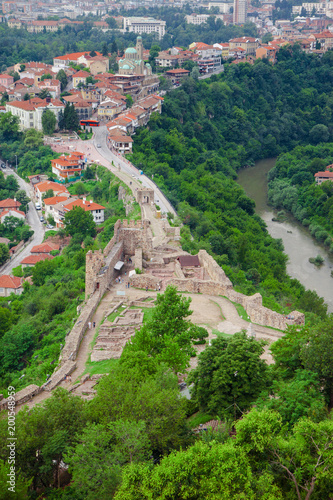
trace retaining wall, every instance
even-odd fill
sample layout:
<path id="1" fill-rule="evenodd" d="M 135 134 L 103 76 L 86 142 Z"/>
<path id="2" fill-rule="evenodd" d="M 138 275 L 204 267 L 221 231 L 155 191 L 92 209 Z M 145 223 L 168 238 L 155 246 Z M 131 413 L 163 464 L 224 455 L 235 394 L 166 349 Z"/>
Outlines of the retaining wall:
<path id="1" fill-rule="evenodd" d="M 19 391 L 15 394 L 15 405 L 19 405 L 24 403 L 30 400 L 36 395 L 43 391 L 43 387 L 42 387 L 32 384 Z M 7 409 L 8 397 L 7 399 L 3 399 L 0 403 L 0 411 L 4 409 Z"/>
<path id="2" fill-rule="evenodd" d="M 153 289 L 156 290 L 156 285 L 157 287 L 160 283 L 161 285 L 161 280 L 157 277 L 153 276 L 149 274 L 138 274 L 131 276 L 129 281 L 130 281 L 131 286 L 144 289 L 148 286 L 149 289 Z"/>

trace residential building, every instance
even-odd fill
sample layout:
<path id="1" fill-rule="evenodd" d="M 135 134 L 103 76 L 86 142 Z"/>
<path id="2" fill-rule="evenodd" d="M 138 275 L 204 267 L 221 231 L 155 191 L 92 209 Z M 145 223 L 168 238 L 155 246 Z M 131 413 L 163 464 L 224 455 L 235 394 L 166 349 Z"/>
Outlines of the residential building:
<path id="1" fill-rule="evenodd" d="M 333 48 L 333 33 L 327 30 L 326 30 L 322 32 L 309 35 L 308 39 L 311 40 L 311 49 L 314 50 L 318 48 L 324 52 Z"/>
<path id="2" fill-rule="evenodd" d="M 62 154 L 59 158 L 51 160 L 52 169 L 52 173 L 56 175 L 59 180 L 64 181 L 68 181 L 72 178 L 80 177 L 84 168 L 84 163 L 83 159 L 82 159 L 77 156 L 73 155 L 67 156 Z"/>
<path id="3" fill-rule="evenodd" d="M 32 267 L 38 263 L 39 262 L 46 260 L 52 260 L 54 257 L 48 254 L 44 254 L 38 255 L 34 254 L 36 255 L 31 255 L 22 260 L 20 263 L 21 264 L 23 268 L 28 267 Z"/>
<path id="4" fill-rule="evenodd" d="M 92 200 L 88 200 L 85 198 L 81 199 L 77 199 L 67 204 L 64 208 L 64 212 L 67 213 L 75 207 L 80 207 L 87 211 L 88 211 L 92 214 L 94 222 L 97 224 L 104 222 L 104 213 L 105 207 L 93 202 Z"/>
<path id="5" fill-rule="evenodd" d="M 255 55 L 256 53 L 256 49 L 258 48 L 259 44 L 259 39 L 256 39 L 252 37 L 245 37 L 245 36 L 240 38 L 236 38 L 229 40 L 229 45 L 230 49 L 229 50 L 230 52 L 235 49 L 239 47 L 245 50 L 245 54 L 248 55 Z"/>
<path id="6" fill-rule="evenodd" d="M 3 275 L 1 276 L 0 277 L 0 296 L 5 297 L 9 296 L 12 292 L 16 295 L 20 295 L 23 291 L 23 285 L 22 287 L 23 282 L 22 278 L 12 276 L 8 275 Z"/>
<path id="7" fill-rule="evenodd" d="M 14 83 L 14 77 L 6 74 L 0 74 L 0 85 L 2 85 L 7 88 L 12 84 Z"/>
<path id="8" fill-rule="evenodd" d="M 60 250 L 60 246 L 58 244 L 46 242 L 39 245 L 35 245 L 31 250 L 31 254 L 35 255 L 39 255 L 50 254 L 50 252 L 55 250 L 58 251 Z"/>
<path id="9" fill-rule="evenodd" d="M 83 84 L 86 85 L 86 78 L 90 76 L 89 72 L 82 70 L 79 71 L 73 75 L 72 79 L 74 88 L 77 88 L 79 84 Z"/>
<path id="10" fill-rule="evenodd" d="M 16 209 L 18 210 L 21 205 L 15 198 L 13 199 L 7 198 L 9 199 L 1 200 L 0 203 L 0 213 L 4 211 L 5 210 L 11 210 Z"/>
<path id="11" fill-rule="evenodd" d="M 333 171 L 326 171 L 324 172 L 318 172 L 315 174 L 315 178 L 316 184 L 320 185 L 320 184 L 324 182 L 329 181 L 333 182 Z"/>
<path id="12" fill-rule="evenodd" d="M 108 140 L 110 148 L 118 152 L 123 154 L 132 152 L 132 147 L 133 139 L 129 136 L 122 134 L 117 131 L 113 132 L 113 134 L 111 130 Z"/>
<path id="13" fill-rule="evenodd" d="M 66 67 L 70 66 L 70 63 L 73 63 L 77 65 L 82 64 L 87 67 L 87 61 L 93 57 L 89 55 L 89 52 L 77 52 L 75 53 L 66 54 L 62 56 L 58 56 L 53 59 L 54 67 L 58 69 L 56 70 Z M 97 56 L 102 56 L 102 54 L 96 51 L 95 52 Z"/>
<path id="14" fill-rule="evenodd" d="M 63 222 L 65 217 L 65 207 L 72 202 L 78 198 L 68 197 L 68 198 L 59 202 L 55 204 L 50 207 L 50 213 L 51 213 L 58 229 L 60 227 L 65 227 Z"/>
<path id="15" fill-rule="evenodd" d="M 10 209 L 6 210 L 3 210 L 0 214 L 0 221 L 2 225 L 4 223 L 6 218 L 10 217 L 14 217 L 21 220 L 25 221 L 26 215 L 24 212 L 16 209 Z"/>
<path id="16" fill-rule="evenodd" d="M 234 0 L 234 5 L 233 20 L 234 24 L 242 24 L 246 23 L 247 17 L 247 0 Z"/>
<path id="17" fill-rule="evenodd" d="M 165 76 L 171 80 L 173 84 L 179 84 L 180 82 L 181 81 L 188 77 L 190 73 L 190 71 L 180 68 L 176 69 L 169 70 L 165 72 Z"/>
<path id="18" fill-rule="evenodd" d="M 117 116 L 126 109 L 126 101 L 107 98 L 105 101 L 101 102 L 98 108 L 98 117 L 102 119 L 104 118 L 111 119 L 116 116 Z"/>
<path id="19" fill-rule="evenodd" d="M 53 99 L 57 99 L 60 98 L 61 88 L 61 84 L 59 80 L 53 79 L 46 79 L 42 81 L 37 85 L 40 90 L 47 90 Z"/>
<path id="20" fill-rule="evenodd" d="M 70 194 L 66 188 L 62 185 L 55 182 L 49 181 L 45 181 L 34 185 L 34 194 L 37 201 L 41 201 L 43 196 L 47 191 L 52 190 L 55 196 L 56 195 L 70 196 Z"/>
<path id="21" fill-rule="evenodd" d="M 45 210 L 45 218 L 47 218 L 50 214 L 54 219 L 54 215 L 53 211 L 54 207 L 60 203 L 64 202 L 68 200 L 68 196 L 53 196 L 55 197 L 45 198 L 43 199 L 43 203 Z"/>
<path id="22" fill-rule="evenodd" d="M 228 59 L 229 57 L 229 43 L 215 43 L 213 46 L 220 49 L 221 51 L 221 55 L 223 59 Z"/>
<path id="23" fill-rule="evenodd" d="M 269 60 L 270 62 L 275 63 L 276 61 L 276 48 L 273 47 L 269 45 L 262 45 L 256 49 L 256 58 L 265 58 Z"/>
<path id="24" fill-rule="evenodd" d="M 152 18 L 136 17 L 123 17 L 123 28 L 125 32 L 133 32 L 138 34 L 147 33 L 149 34 L 156 33 L 160 40 L 165 34 L 165 29 L 166 23 L 165 21 L 157 20 Z"/>

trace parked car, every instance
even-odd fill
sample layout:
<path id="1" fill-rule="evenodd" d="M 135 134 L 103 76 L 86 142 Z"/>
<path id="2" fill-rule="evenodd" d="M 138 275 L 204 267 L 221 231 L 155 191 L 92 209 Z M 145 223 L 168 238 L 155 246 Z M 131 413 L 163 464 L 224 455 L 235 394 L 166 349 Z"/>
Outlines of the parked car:
<path id="1" fill-rule="evenodd" d="M 40 222 L 44 222 L 44 218 L 42 215 L 40 218 Z"/>
<path id="2" fill-rule="evenodd" d="M 101 144 L 97 144 L 97 148 L 101 148 Z"/>
<path id="3" fill-rule="evenodd" d="M 46 226 L 48 229 L 52 229 L 55 227 L 53 225 L 49 224 Z"/>
<path id="4" fill-rule="evenodd" d="M 36 205 L 35 206 L 36 210 L 41 210 L 41 206 L 38 202 L 34 204 Z"/>

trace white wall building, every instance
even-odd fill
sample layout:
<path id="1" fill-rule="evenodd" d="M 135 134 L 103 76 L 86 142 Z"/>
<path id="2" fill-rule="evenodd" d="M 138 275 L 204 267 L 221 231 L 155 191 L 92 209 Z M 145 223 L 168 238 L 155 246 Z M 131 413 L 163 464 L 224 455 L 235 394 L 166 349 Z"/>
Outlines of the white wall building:
<path id="1" fill-rule="evenodd" d="M 143 33 L 147 33 L 150 34 L 154 32 L 158 34 L 158 38 L 160 39 L 165 35 L 165 30 L 166 22 L 161 20 L 157 20 L 152 18 L 136 17 L 124 17 L 123 21 L 124 23 L 124 31 L 133 32 L 139 35 Z"/>
<path id="2" fill-rule="evenodd" d="M 234 0 L 234 5 L 233 20 L 234 24 L 242 24 L 246 23 L 247 17 L 247 0 Z"/>
<path id="3" fill-rule="evenodd" d="M 54 113 L 56 117 L 57 123 L 60 110 L 64 110 L 65 106 L 60 100 L 54 99 L 43 99 L 35 98 L 28 101 L 14 101 L 6 103 L 6 112 L 11 112 L 13 116 L 18 116 L 20 120 L 20 129 L 24 130 L 32 128 L 42 131 L 42 117 L 44 110 L 48 109 Z"/>

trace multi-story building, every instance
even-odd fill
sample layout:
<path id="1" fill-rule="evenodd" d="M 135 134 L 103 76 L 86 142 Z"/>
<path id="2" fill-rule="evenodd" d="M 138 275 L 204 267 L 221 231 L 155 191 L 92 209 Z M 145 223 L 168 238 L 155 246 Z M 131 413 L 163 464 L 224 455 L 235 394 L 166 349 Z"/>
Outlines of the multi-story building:
<path id="1" fill-rule="evenodd" d="M 234 24 L 242 24 L 246 23 L 247 17 L 247 0 L 234 0 L 234 5 L 233 20 Z"/>
<path id="2" fill-rule="evenodd" d="M 199 25 L 207 22 L 207 20 L 210 16 L 206 14 L 199 14 L 193 13 L 193 14 L 185 16 L 186 22 L 189 24 Z"/>
<path id="3" fill-rule="evenodd" d="M 243 36 L 245 37 L 231 39 L 229 42 L 229 48 L 230 52 L 239 47 L 245 50 L 245 54 L 248 55 L 255 55 L 257 49 L 259 45 L 259 39 L 256 39 L 251 37 L 247 37 Z"/>
<path id="4" fill-rule="evenodd" d="M 52 172 L 62 181 L 67 180 L 73 177 L 80 177 L 84 168 L 83 154 L 79 153 L 74 153 L 69 156 L 61 155 L 59 158 L 51 160 Z"/>
<path id="5" fill-rule="evenodd" d="M 92 200 L 88 200 L 86 198 L 78 199 L 71 202 L 67 204 L 64 208 L 65 214 L 76 207 L 80 207 L 92 214 L 94 222 L 97 224 L 104 222 L 104 213 L 105 207 L 93 202 Z"/>
<path id="6" fill-rule="evenodd" d="M 151 34 L 156 32 L 160 40 L 165 34 L 165 30 L 166 22 L 161 20 L 157 20 L 153 18 L 137 17 L 124 17 L 123 22 L 123 27 L 124 31 L 133 32 L 138 34 L 146 33 Z"/>
<path id="7" fill-rule="evenodd" d="M 61 100 L 49 98 L 44 99 L 34 98 L 28 101 L 14 101 L 6 103 L 6 112 L 11 112 L 13 116 L 18 116 L 20 121 L 20 129 L 23 130 L 33 128 L 42 131 L 42 118 L 43 112 L 47 109 L 54 113 L 58 123 L 58 117 L 61 110 L 63 111 L 65 107 Z"/>
<path id="8" fill-rule="evenodd" d="M 118 115 L 126 109 L 126 101 L 113 99 L 106 99 L 105 101 L 101 102 L 98 108 L 98 117 L 104 119 L 102 118 L 112 119 L 113 117 Z"/>

